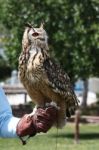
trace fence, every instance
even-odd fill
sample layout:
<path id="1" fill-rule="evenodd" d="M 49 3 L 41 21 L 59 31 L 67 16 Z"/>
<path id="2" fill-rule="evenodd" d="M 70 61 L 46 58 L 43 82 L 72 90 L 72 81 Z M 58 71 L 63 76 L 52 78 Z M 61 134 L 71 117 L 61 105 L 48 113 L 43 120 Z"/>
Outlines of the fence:
<path id="1" fill-rule="evenodd" d="M 27 93 L 25 89 L 21 86 L 19 86 L 13 85 L 15 86 L 10 85 L 6 85 L 2 87 L 4 90 L 6 95 L 12 95 L 19 94 L 23 94 L 24 96 L 24 101 L 26 104 L 27 100 Z"/>

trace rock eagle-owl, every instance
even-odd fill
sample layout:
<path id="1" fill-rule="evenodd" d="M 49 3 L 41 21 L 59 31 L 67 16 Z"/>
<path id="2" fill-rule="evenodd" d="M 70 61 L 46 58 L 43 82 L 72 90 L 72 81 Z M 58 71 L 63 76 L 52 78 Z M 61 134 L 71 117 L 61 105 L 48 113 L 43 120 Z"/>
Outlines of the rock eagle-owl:
<path id="1" fill-rule="evenodd" d="M 58 110 L 56 126 L 60 128 L 64 126 L 66 121 L 66 118 L 71 116 L 74 112 L 76 108 L 78 105 L 78 100 L 75 94 L 71 85 L 69 76 L 65 72 L 60 66 L 60 65 L 55 62 L 51 57 L 49 52 L 48 41 L 48 37 L 46 32 L 44 29 L 43 24 L 38 28 L 34 28 L 32 25 L 28 24 L 25 30 L 23 35 L 22 46 L 22 51 L 19 58 L 19 76 L 21 81 L 28 93 L 32 100 L 36 105 L 44 107 L 46 103 L 55 102 L 57 105 L 59 109 Z"/>

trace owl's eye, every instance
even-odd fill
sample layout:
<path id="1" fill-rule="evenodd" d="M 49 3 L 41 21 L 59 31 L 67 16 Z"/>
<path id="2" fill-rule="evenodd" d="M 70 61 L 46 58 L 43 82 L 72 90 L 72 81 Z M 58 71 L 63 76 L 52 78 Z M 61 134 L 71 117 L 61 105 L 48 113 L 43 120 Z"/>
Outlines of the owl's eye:
<path id="1" fill-rule="evenodd" d="M 39 35 L 39 33 L 37 32 L 35 32 L 31 35 L 35 37 Z"/>

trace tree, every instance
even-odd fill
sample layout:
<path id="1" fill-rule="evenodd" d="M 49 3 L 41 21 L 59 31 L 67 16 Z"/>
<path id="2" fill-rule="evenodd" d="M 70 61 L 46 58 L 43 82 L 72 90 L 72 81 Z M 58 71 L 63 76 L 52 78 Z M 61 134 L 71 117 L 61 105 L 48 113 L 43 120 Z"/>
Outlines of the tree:
<path id="1" fill-rule="evenodd" d="M 71 78 L 73 82 L 79 78 L 83 79 L 86 83 L 87 83 L 87 79 L 91 76 L 99 76 L 99 68 L 98 70 L 99 62 L 99 58 L 98 60 L 99 52 L 99 1 L 97 0 L 56 0 L 58 1 L 52 0 L 47 0 L 43 1 L 37 0 L 28 0 L 30 1 L 22 0 L 17 1 L 15 0 L 5 0 L 7 1 L 3 2 L 2 9 L 1 8 L 3 16 L 0 16 L 1 20 L 5 27 L 9 30 L 10 34 L 10 39 L 8 40 L 7 47 L 7 55 L 9 59 L 10 65 L 14 68 L 18 66 L 18 59 L 21 49 L 21 42 L 22 36 L 24 29 L 24 25 L 26 22 L 30 22 L 35 25 L 41 24 L 40 23 L 43 19 L 46 23 L 45 27 L 48 32 L 49 38 L 49 40 L 50 50 L 54 50 L 54 54 L 55 58 L 57 58 L 63 66 L 64 68 Z M 83 104 L 86 105 L 86 98 Z M 85 95 L 83 96 L 86 97 Z"/>

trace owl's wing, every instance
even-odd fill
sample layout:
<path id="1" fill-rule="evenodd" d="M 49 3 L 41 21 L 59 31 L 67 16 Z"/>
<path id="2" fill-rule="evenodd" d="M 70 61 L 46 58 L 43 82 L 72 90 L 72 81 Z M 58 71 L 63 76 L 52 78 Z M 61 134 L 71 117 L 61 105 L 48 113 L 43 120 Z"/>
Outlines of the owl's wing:
<path id="1" fill-rule="evenodd" d="M 43 66 L 46 73 L 47 79 L 47 84 L 51 87 L 53 91 L 61 95 L 66 101 L 66 106 L 67 104 L 69 108 L 71 107 L 75 107 L 78 106 L 78 100 L 75 94 L 71 85 L 69 76 L 65 72 L 60 66 L 61 65 L 57 64 L 54 60 L 48 58 L 48 59 L 45 60 Z"/>

